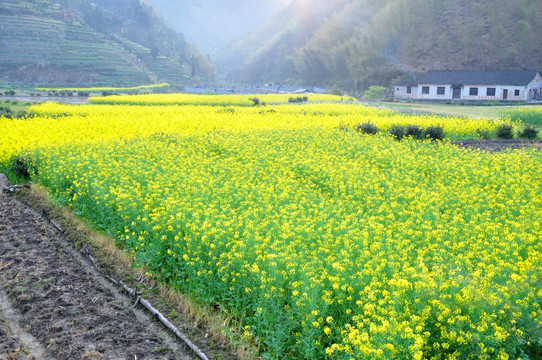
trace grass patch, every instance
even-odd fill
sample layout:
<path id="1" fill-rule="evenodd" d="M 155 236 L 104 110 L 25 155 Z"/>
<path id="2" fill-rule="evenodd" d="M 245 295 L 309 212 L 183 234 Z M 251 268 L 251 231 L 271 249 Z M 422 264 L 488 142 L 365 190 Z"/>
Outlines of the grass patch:
<path id="1" fill-rule="evenodd" d="M 524 123 L 538 126 L 542 127 L 542 106 L 532 106 L 530 107 L 524 107 L 508 109 L 503 110 L 500 114 L 504 117 L 510 117 L 512 120 L 524 122 Z"/>
<path id="2" fill-rule="evenodd" d="M 421 103 L 382 103 L 387 107 L 397 110 L 401 112 L 414 113 L 422 112 L 450 116 L 466 117 L 471 118 L 481 118 L 496 119 L 501 118 L 509 111 L 526 108 L 530 108 L 530 106 L 491 106 L 471 105 L 449 104 Z"/>

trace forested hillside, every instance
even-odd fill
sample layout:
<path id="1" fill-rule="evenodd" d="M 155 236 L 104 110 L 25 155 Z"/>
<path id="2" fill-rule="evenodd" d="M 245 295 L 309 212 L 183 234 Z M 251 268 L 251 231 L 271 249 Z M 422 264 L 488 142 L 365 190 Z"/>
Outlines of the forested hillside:
<path id="1" fill-rule="evenodd" d="M 463 0 L 341 0 L 330 3 L 322 0 L 294 0 L 290 6 L 265 28 L 222 52 L 216 58 L 219 72 L 224 73 L 228 79 L 249 82 L 271 81 L 326 85 L 336 84 L 341 87 L 353 91 L 361 91 L 374 84 L 387 86 L 401 74 L 419 72 L 430 69 L 539 69 L 542 63 L 542 2 L 535 0 L 481 0 L 474 2 Z"/>
<path id="2" fill-rule="evenodd" d="M 399 55 L 404 64 L 418 70 L 427 68 L 468 69 L 538 69 L 542 64 L 542 2 L 537 0 L 481 0 L 477 1 L 459 0 L 393 0 L 383 11 L 372 27 L 372 34 L 381 34 L 379 40 L 384 47 Z"/>
<path id="3" fill-rule="evenodd" d="M 192 78 L 208 80 L 214 77 L 214 65 L 196 48 L 186 42 L 182 35 L 173 30 L 152 8 L 137 0 L 118 0 L 112 1 L 96 0 L 1 0 L 0 5 L 0 82 L 6 84 L 57 85 L 104 85 L 127 86 L 167 81 L 173 85 L 184 85 Z"/>

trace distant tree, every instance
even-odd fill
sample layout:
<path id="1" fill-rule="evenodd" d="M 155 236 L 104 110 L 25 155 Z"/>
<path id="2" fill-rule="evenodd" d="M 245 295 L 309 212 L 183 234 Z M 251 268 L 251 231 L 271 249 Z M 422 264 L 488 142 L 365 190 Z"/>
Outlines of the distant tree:
<path id="1" fill-rule="evenodd" d="M 384 98 L 384 94 L 386 90 L 386 87 L 372 85 L 365 91 L 364 95 L 364 99 L 370 101 L 375 101 L 380 100 Z"/>
<path id="2" fill-rule="evenodd" d="M 152 45 L 151 50 L 151 56 L 155 58 L 158 57 L 159 53 L 158 49 L 156 45 Z"/>
<path id="3" fill-rule="evenodd" d="M 335 83 L 329 91 L 329 94 L 341 96 L 343 95 L 343 93 Z"/>

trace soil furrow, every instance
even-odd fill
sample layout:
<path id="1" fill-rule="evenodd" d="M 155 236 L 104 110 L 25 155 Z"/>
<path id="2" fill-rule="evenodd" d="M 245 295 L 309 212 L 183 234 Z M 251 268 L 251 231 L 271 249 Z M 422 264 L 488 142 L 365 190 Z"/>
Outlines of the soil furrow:
<path id="1" fill-rule="evenodd" d="M 3 307 L 0 318 L 0 359 L 187 359 L 192 358 L 184 353 L 184 346 L 175 341 L 157 323 L 144 313 L 132 307 L 128 299 L 122 295 L 75 251 L 62 238 L 42 217 L 10 196 L 0 195 L 0 288 Z"/>

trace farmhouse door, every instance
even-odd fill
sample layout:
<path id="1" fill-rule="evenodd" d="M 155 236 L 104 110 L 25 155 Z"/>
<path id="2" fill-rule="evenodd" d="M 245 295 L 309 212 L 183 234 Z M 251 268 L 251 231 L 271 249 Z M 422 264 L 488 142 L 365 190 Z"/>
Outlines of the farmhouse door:
<path id="1" fill-rule="evenodd" d="M 508 89 L 503 89 L 503 100 L 507 100 L 508 98 Z"/>
<path id="2" fill-rule="evenodd" d="M 461 97 L 461 87 L 453 87 L 453 99 L 460 99 Z"/>

